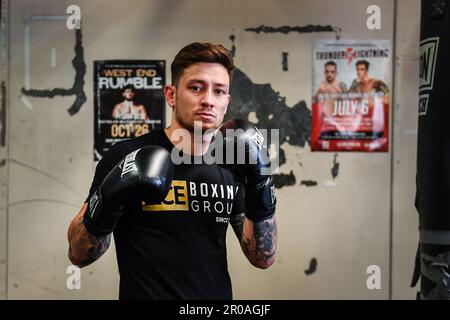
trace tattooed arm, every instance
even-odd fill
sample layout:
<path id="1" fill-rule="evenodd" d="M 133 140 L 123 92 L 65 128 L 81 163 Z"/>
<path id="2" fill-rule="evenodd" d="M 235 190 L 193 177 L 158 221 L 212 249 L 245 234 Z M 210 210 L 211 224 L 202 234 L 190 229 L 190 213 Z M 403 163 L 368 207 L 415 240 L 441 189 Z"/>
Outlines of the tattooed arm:
<path id="1" fill-rule="evenodd" d="M 83 223 L 83 217 L 88 205 L 85 202 L 80 211 L 70 224 L 68 231 L 68 236 L 69 246 L 68 257 L 73 264 L 79 267 L 83 267 L 92 263 L 101 257 L 108 249 L 111 241 L 111 234 L 101 238 L 97 238 L 89 233 L 86 229 Z"/>
<path id="2" fill-rule="evenodd" d="M 240 242 L 242 250 L 251 264 L 259 268 L 265 269 L 271 266 L 275 260 L 275 256 L 277 237 L 277 228 L 275 216 L 260 222 L 254 222 L 246 218 L 245 217 L 244 213 L 231 216 L 230 222 L 238 239 Z"/>

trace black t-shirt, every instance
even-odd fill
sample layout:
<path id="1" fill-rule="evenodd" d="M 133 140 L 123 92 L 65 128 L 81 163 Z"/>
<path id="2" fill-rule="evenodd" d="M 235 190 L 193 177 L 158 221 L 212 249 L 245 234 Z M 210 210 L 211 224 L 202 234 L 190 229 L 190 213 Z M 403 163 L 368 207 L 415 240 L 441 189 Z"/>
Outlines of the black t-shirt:
<path id="1" fill-rule="evenodd" d="M 174 177 L 170 191 L 163 203 L 155 205 L 146 205 L 132 193 L 125 205 L 125 209 L 113 233 L 115 242 L 120 278 L 120 290 L 119 299 L 232 299 L 232 288 L 227 266 L 226 249 L 226 233 L 230 216 L 244 212 L 244 199 L 243 188 L 234 178 L 231 172 L 215 164 L 191 164 L 180 164 L 175 166 Z M 130 152 L 147 145 L 161 145 L 170 152 L 174 146 L 163 130 L 156 130 L 137 138 L 119 142 L 113 145 L 98 164 L 89 195 L 90 197 L 111 169 Z"/>

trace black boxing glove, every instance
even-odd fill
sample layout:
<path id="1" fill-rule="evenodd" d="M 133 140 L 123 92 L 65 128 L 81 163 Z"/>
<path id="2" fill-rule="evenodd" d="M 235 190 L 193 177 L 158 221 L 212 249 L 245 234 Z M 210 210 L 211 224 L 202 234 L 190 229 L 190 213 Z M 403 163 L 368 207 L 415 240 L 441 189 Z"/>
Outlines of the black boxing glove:
<path id="1" fill-rule="evenodd" d="M 276 202 L 276 197 L 274 189 L 273 176 L 269 174 L 271 165 L 266 143 L 263 136 L 256 126 L 251 123 L 244 120 L 236 119 L 232 119 L 222 124 L 219 129 L 224 143 L 221 147 L 225 156 L 223 166 L 230 169 L 238 180 L 243 182 L 245 189 L 245 214 L 247 218 L 255 222 L 263 221 L 271 217 L 275 214 Z M 232 160 L 233 164 L 227 163 L 231 160 L 227 154 L 232 148 L 234 151 L 234 157 Z M 222 144 L 216 140 L 216 147 Z M 227 130 L 232 129 L 227 135 Z M 220 135 L 215 136 L 220 139 Z"/>
<path id="2" fill-rule="evenodd" d="M 159 203 L 164 200 L 171 186 L 174 168 L 171 160 L 170 153 L 162 147 L 158 146 L 146 146 L 130 153 L 118 164 L 110 171 L 96 191 L 89 199 L 88 208 L 85 213 L 83 218 L 83 222 L 88 232 L 99 238 L 111 233 L 123 211 L 123 205 L 126 199 L 135 194 L 147 203 Z"/>

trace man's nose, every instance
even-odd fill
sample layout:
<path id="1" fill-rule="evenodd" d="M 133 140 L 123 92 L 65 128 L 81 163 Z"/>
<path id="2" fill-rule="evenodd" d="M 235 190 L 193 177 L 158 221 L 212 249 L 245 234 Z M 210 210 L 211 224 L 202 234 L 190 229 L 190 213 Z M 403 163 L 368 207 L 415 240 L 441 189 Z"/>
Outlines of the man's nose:
<path id="1" fill-rule="evenodd" d="M 202 106 L 207 107 L 212 107 L 214 104 L 214 98 L 213 91 L 211 88 L 207 88 L 209 89 L 205 90 L 203 95 L 202 96 L 202 100 L 201 102 Z"/>

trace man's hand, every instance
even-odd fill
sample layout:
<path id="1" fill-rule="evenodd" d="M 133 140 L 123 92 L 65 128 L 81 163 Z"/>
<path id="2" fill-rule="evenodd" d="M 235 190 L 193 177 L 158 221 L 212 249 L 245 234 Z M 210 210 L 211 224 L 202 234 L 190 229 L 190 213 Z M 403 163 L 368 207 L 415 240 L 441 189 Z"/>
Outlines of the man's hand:
<path id="1" fill-rule="evenodd" d="M 264 138 L 260 132 L 255 126 L 248 122 L 243 120 L 234 119 L 226 122 L 219 128 L 224 140 L 224 145 L 226 149 L 230 150 L 230 146 L 238 153 L 234 163 L 229 167 L 236 177 L 243 182 L 245 189 L 245 214 L 247 218 L 255 222 L 263 221 L 271 217 L 275 214 L 276 200 L 272 175 L 269 174 L 270 166 L 270 160 Z M 233 131 L 227 135 L 229 128 Z M 239 160 L 245 160 L 244 163 L 239 163 Z"/>
<path id="2" fill-rule="evenodd" d="M 235 157 L 233 164 L 228 164 L 226 160 L 224 166 L 232 171 L 235 178 L 243 183 L 245 191 L 245 214 L 231 216 L 230 222 L 237 236 L 245 255 L 251 264 L 259 268 L 266 269 L 274 263 L 275 259 L 277 236 L 277 227 L 275 217 L 276 200 L 272 175 L 269 174 L 270 166 L 270 160 L 264 138 L 255 126 L 243 120 L 231 120 L 224 123 L 219 129 L 224 139 L 225 154 L 227 149 L 233 148 L 235 153 L 240 152 L 244 153 Z M 226 129 L 234 130 L 227 136 Z M 236 162 L 243 159 L 244 163 Z"/>
<path id="3" fill-rule="evenodd" d="M 119 218 L 122 214 L 123 206 L 126 199 L 135 194 L 147 203 L 158 203 L 164 200 L 170 188 L 173 177 L 173 164 L 170 157 L 170 153 L 165 149 L 159 146 L 147 146 L 132 152 L 125 157 L 120 163 L 116 165 L 106 177 L 98 189 L 89 199 L 89 206 L 84 215 L 83 223 L 86 228 L 90 233 L 99 238 L 107 235 L 112 232 Z"/>
<path id="4" fill-rule="evenodd" d="M 86 229 L 83 223 L 83 217 L 88 207 L 88 203 L 84 203 L 78 214 L 72 221 L 68 230 L 68 237 L 69 245 L 68 258 L 73 264 L 81 268 L 92 263 L 98 259 L 106 252 L 110 245 L 112 236 L 111 234 L 98 238 L 89 233 Z"/>

